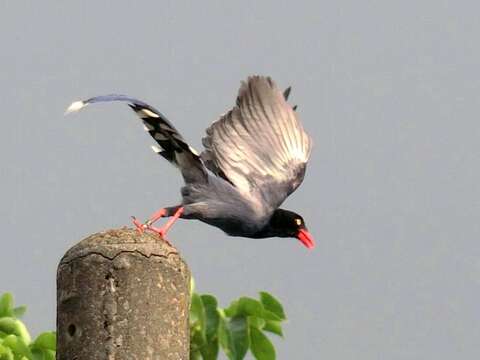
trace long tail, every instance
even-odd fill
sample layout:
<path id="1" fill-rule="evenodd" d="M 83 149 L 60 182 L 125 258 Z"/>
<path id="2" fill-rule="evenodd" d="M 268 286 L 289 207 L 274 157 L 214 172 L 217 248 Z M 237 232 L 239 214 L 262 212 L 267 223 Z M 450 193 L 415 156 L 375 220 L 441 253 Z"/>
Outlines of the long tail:
<path id="1" fill-rule="evenodd" d="M 164 115 L 153 107 L 140 100 L 123 95 L 108 95 L 93 97 L 86 100 L 73 102 L 64 113 L 67 114 L 78 111 L 88 105 L 93 103 L 118 101 L 127 103 L 130 107 L 141 119 L 144 125 L 144 128 L 160 146 L 152 146 L 152 150 L 160 155 L 180 169 L 186 182 L 205 181 L 207 178 L 206 170 L 197 152 L 190 146 L 186 142 L 180 134 Z"/>

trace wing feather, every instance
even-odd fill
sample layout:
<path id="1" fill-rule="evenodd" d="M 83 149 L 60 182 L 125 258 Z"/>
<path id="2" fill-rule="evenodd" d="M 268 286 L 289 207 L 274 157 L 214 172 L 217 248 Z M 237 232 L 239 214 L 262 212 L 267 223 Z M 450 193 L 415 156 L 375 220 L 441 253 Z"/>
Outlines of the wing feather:
<path id="1" fill-rule="evenodd" d="M 312 147 L 312 140 L 304 130 L 294 109 L 285 101 L 291 90 L 282 93 L 269 77 L 254 76 L 241 83 L 235 107 L 222 116 L 206 130 L 207 136 L 202 140 L 205 150 L 201 155 L 207 167 L 213 172 L 221 176 L 237 187 L 244 197 L 263 206 L 266 212 L 274 210 L 301 184 Z"/>

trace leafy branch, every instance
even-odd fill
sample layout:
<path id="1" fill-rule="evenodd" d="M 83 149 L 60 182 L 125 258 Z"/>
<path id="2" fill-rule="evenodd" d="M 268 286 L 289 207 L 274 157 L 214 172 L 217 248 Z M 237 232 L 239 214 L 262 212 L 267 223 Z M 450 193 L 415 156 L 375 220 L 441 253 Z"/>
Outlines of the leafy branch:
<path id="1" fill-rule="evenodd" d="M 268 332 L 283 337 L 281 324 L 286 318 L 282 305 L 276 298 L 266 292 L 261 292 L 259 300 L 248 297 L 242 297 L 234 301 L 225 309 L 219 308 L 216 298 L 211 295 L 195 293 L 192 288 L 190 316 L 190 360 L 216 360 L 220 347 L 230 360 L 242 360 L 249 349 L 257 360 L 274 360 L 276 356 L 274 347 L 266 334 Z"/>
<path id="2" fill-rule="evenodd" d="M 241 297 L 233 302 L 226 308 L 219 308 L 217 300 L 214 296 L 206 294 L 201 295 L 194 292 L 192 281 L 190 316 L 190 360 L 217 360 L 220 348 L 230 360 L 243 360 L 249 349 L 257 360 L 274 360 L 276 356 L 274 347 L 266 333 L 270 333 L 283 337 L 281 324 L 286 318 L 283 308 L 280 302 L 267 292 L 261 292 L 259 300 L 248 297 Z M 5 293 L 0 298 L 0 360 L 55 360 L 56 352 L 56 333 L 51 331 L 42 333 L 33 342 L 25 325 L 20 319 L 26 311 L 26 306 L 15 307 L 13 297 L 10 293 Z"/>
<path id="3" fill-rule="evenodd" d="M 9 293 L 5 293 L 0 298 L 0 360 L 55 360 L 56 346 L 56 337 L 55 332 L 45 332 L 41 334 L 32 342 L 31 337 L 25 325 L 20 319 L 26 311 L 26 306 L 14 307 L 13 296 Z"/>

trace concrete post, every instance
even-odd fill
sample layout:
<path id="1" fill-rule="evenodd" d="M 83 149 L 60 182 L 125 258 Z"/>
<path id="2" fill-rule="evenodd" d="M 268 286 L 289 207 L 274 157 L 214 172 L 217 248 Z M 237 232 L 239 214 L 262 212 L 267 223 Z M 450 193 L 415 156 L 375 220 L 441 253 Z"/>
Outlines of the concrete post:
<path id="1" fill-rule="evenodd" d="M 176 250 L 154 235 L 146 234 L 140 235 L 136 230 L 124 228 L 98 233 L 90 236 L 71 248 L 63 257 L 58 267 L 57 276 L 57 359 L 64 360 L 165 360 L 189 360 L 189 326 L 188 321 L 190 272 Z"/>

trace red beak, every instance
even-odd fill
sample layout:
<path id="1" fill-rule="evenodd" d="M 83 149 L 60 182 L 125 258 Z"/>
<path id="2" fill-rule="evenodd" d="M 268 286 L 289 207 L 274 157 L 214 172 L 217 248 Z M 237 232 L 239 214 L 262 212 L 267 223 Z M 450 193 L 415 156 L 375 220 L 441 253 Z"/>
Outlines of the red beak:
<path id="1" fill-rule="evenodd" d="M 297 234 L 297 238 L 309 249 L 313 249 L 315 245 L 313 237 L 310 234 L 306 229 L 300 229 Z"/>

